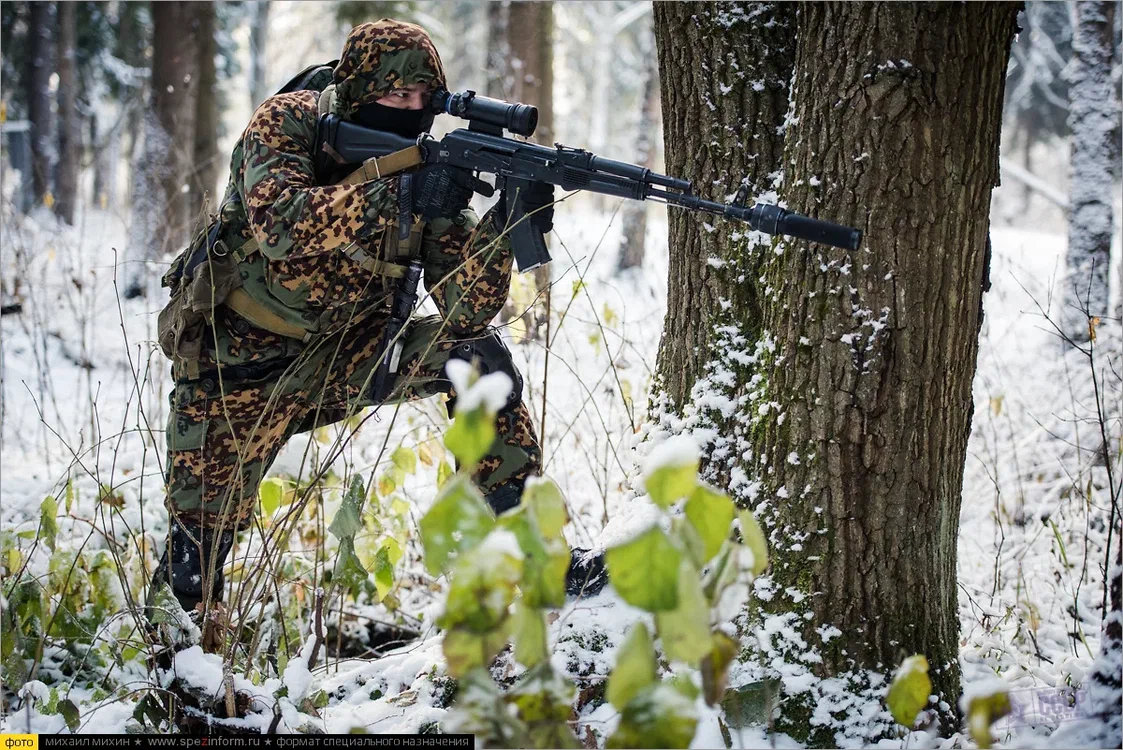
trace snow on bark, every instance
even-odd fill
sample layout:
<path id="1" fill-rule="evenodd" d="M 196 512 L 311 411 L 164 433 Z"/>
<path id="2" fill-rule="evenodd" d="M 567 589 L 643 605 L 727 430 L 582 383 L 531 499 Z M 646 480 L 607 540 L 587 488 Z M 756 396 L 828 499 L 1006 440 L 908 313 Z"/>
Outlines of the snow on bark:
<path id="1" fill-rule="evenodd" d="M 1090 339 L 1088 316 L 1101 317 L 1108 315 L 1109 275 L 1109 254 L 1112 232 L 1112 170 L 1119 157 L 1120 108 L 1111 77 L 1113 46 L 1114 2 L 1084 2 L 1076 4 L 1077 22 L 1074 41 L 1074 71 L 1070 90 L 1071 160 L 1071 189 L 1067 261 L 1069 276 L 1064 289 L 1063 322 L 1066 334 L 1076 343 Z"/>

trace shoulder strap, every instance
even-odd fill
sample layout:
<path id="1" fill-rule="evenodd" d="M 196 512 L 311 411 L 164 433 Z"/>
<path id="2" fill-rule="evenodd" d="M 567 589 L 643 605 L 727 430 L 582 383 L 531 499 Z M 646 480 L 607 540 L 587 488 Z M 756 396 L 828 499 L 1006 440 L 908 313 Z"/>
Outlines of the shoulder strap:
<path id="1" fill-rule="evenodd" d="M 315 64 L 308 66 L 291 79 L 278 90 L 275 95 L 312 88 L 311 84 L 317 75 L 325 71 L 333 72 L 339 60 L 334 60 L 330 62 Z M 322 87 L 316 87 L 315 90 L 322 90 Z"/>

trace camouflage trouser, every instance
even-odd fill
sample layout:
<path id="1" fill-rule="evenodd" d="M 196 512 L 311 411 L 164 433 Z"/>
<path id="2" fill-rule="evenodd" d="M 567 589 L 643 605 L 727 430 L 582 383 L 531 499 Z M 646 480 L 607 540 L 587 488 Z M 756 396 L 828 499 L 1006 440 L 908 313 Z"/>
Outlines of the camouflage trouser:
<path id="1" fill-rule="evenodd" d="M 242 529 L 250 524 L 256 506 L 258 484 L 289 436 L 345 418 L 372 404 L 371 385 L 385 330 L 385 317 L 372 317 L 308 345 L 295 357 L 221 368 L 194 381 L 177 383 L 171 395 L 171 409 L 168 426 L 167 506 L 183 521 L 211 527 L 233 523 Z M 440 258 L 431 266 L 426 262 L 426 279 L 441 315 L 415 320 L 406 331 L 398 375 L 387 403 L 428 397 L 449 390 L 441 371 L 457 346 L 490 333 L 486 324 L 505 302 L 512 264 L 508 247 L 485 264 L 469 256 L 468 246 L 452 227 L 441 236 Z M 499 414 L 496 439 L 473 477 L 485 494 L 541 471 L 541 453 L 527 407 L 520 402 Z M 247 326 L 227 310 L 221 322 L 220 346 L 231 355 L 248 350 L 277 351 L 274 334 Z M 272 368 L 270 375 L 231 380 L 230 373 L 241 375 Z M 454 257 L 460 260 L 451 273 L 440 274 Z M 439 273 L 446 283 L 435 283 Z"/>

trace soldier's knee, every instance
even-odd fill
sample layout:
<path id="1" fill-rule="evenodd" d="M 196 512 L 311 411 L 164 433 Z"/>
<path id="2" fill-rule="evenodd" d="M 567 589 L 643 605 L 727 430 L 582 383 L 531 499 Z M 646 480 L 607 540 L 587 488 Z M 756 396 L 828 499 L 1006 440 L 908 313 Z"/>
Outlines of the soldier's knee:
<path id="1" fill-rule="evenodd" d="M 523 379 L 513 360 L 512 355 L 496 329 L 491 328 L 479 337 L 462 341 L 449 353 L 449 360 L 458 359 L 474 363 L 482 375 L 503 371 L 511 379 L 512 387 L 503 411 L 512 409 L 521 402 Z M 451 383 L 446 379 L 442 383 L 447 393 Z M 455 403 L 450 403 L 450 412 Z"/>

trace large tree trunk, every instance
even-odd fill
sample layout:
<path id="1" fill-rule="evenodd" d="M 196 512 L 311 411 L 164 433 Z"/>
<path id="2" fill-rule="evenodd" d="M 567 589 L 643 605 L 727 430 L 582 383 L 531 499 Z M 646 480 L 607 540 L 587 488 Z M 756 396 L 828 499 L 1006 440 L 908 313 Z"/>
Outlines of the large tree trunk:
<path id="1" fill-rule="evenodd" d="M 788 127 L 783 196 L 792 210 L 863 228 L 866 239 L 858 252 L 782 240 L 765 265 L 767 346 L 760 349 L 754 405 L 762 416 L 750 427 L 756 444 L 756 512 L 772 544 L 772 574 L 761 581 L 762 648 L 770 664 L 787 663 L 779 729 L 816 744 L 869 742 L 896 731 L 887 715 L 863 716 L 859 706 L 882 695 L 886 678 L 906 655 L 926 655 L 934 692 L 948 709 L 938 716 L 950 728 L 960 692 L 956 579 L 957 531 L 987 264 L 990 197 L 999 176 L 998 152 L 1005 73 L 1019 3 L 802 4 L 792 98 L 796 104 Z M 835 712 L 836 725 L 810 724 L 815 708 Z"/>
<path id="2" fill-rule="evenodd" d="M 508 46 L 510 51 L 511 91 L 508 92 L 512 100 L 534 105 L 538 108 L 539 118 L 533 140 L 539 144 L 552 145 L 554 141 L 553 130 L 553 3 L 521 0 L 509 4 L 507 24 Z M 550 289 L 550 266 L 546 265 L 534 270 L 536 291 L 548 310 Z M 528 326 L 528 335 L 535 336 L 546 320 L 547 313 L 543 310 L 535 313 L 533 326 Z"/>
<path id="3" fill-rule="evenodd" d="M 779 4 L 689 2 L 654 4 L 654 28 L 659 61 L 666 169 L 669 174 L 690 179 L 701 197 L 723 201 L 745 180 L 751 198 L 772 189 L 769 174 L 782 168 L 783 137 L 778 131 L 788 107 L 788 87 L 792 72 L 795 4 Z M 756 270 L 768 244 L 741 225 L 669 208 L 669 254 L 667 310 L 658 358 L 654 410 L 684 411 L 696 382 L 708 374 L 713 376 L 710 387 L 724 389 L 733 401 L 744 398 L 743 358 L 731 358 L 729 348 L 750 350 L 761 329 Z M 715 432 L 732 436 L 745 415 L 711 415 L 723 427 Z M 707 457 L 736 459 L 720 444 Z"/>
<path id="4" fill-rule="evenodd" d="M 143 161 L 135 173 L 133 212 L 130 228 L 130 255 L 133 262 L 159 258 L 177 249 L 186 238 L 190 223 L 187 188 L 190 180 L 195 136 L 196 100 L 199 80 L 197 47 L 198 3 L 175 0 L 151 4 L 153 24 L 153 48 L 150 103 L 146 117 Z M 133 266 L 127 292 L 131 296 L 145 293 L 140 266 Z"/>
<path id="5" fill-rule="evenodd" d="M 487 45 L 485 66 L 487 78 L 486 92 L 487 96 L 504 100 L 510 100 L 507 90 L 510 74 L 508 69 L 509 51 L 507 30 L 510 2 L 506 0 L 495 0 L 487 3 Z"/>
<path id="6" fill-rule="evenodd" d="M 52 144 L 52 123 L 49 81 L 53 66 L 54 46 L 52 42 L 54 3 L 44 2 L 30 2 L 29 6 L 28 25 L 28 51 L 25 76 L 27 90 L 28 114 L 31 130 L 30 137 L 32 162 L 30 175 L 25 175 L 24 179 L 31 179 L 33 204 L 39 204 L 50 191 L 50 180 L 55 154 L 55 150 Z"/>
<path id="7" fill-rule="evenodd" d="M 68 224 L 73 224 L 77 193 L 77 183 L 81 152 L 81 123 L 77 109 L 77 95 L 76 36 L 77 32 L 76 3 L 63 2 L 58 5 L 58 145 L 58 159 L 56 175 L 57 199 L 54 208 L 57 215 Z"/>
<path id="8" fill-rule="evenodd" d="M 266 49 L 268 42 L 268 23 L 270 7 L 270 0 L 256 0 L 251 7 L 250 54 L 250 90 L 251 106 L 255 109 L 270 95 L 266 87 Z"/>
<path id="9" fill-rule="evenodd" d="M 1071 160 L 1070 165 L 1070 204 L 1067 261 L 1069 277 L 1064 289 L 1062 318 L 1066 335 L 1075 343 L 1089 341 L 1089 319 L 1109 315 L 1109 254 L 1113 229 L 1113 170 L 1120 157 L 1120 104 L 1112 78 L 1115 1 L 1089 1 L 1075 4 L 1077 21 L 1074 31 L 1074 72 L 1070 89 Z"/>
<path id="10" fill-rule="evenodd" d="M 655 137 L 660 115 L 657 60 L 651 58 L 646 70 L 642 98 L 642 107 L 637 126 L 636 141 L 636 163 L 654 170 L 656 157 Z M 647 224 L 647 201 L 628 201 L 622 209 L 622 229 L 623 239 L 617 267 L 620 271 L 640 267 L 643 263 L 645 252 L 645 239 Z"/>
<path id="11" fill-rule="evenodd" d="M 201 3 L 198 7 L 198 55 L 199 87 L 196 99 L 194 145 L 194 178 L 191 183 L 189 210 L 196 220 L 201 220 L 203 212 L 214 212 L 219 170 L 218 131 L 219 122 L 217 94 L 215 27 L 215 6 L 211 3 Z"/>

